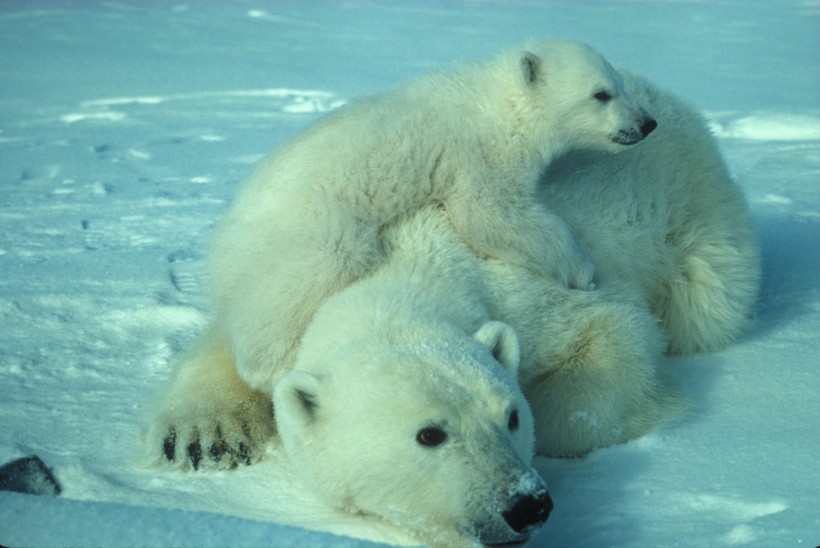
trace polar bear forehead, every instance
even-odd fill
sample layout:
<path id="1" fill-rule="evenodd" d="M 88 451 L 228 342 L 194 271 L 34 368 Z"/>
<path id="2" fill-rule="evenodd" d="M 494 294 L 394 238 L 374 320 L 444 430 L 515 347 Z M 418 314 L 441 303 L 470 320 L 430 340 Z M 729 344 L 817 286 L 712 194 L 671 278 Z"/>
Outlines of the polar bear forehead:
<path id="1" fill-rule="evenodd" d="M 506 406 L 519 392 L 516 380 L 495 360 L 487 349 L 470 337 L 411 343 L 392 344 L 373 355 L 375 368 L 385 371 L 389 376 L 395 376 L 398 383 L 418 386 L 425 393 L 438 396 L 454 403 L 479 401 L 485 403 L 496 402 L 501 406 Z"/>
<path id="2" fill-rule="evenodd" d="M 531 52 L 549 63 L 548 66 L 564 65 L 568 66 L 590 64 L 594 66 L 605 66 L 609 65 L 605 58 L 596 50 L 587 44 L 573 40 L 561 39 L 550 39 L 546 40 L 534 40 L 525 44 L 523 49 Z"/>
<path id="3" fill-rule="evenodd" d="M 546 77 L 548 81 L 556 79 L 560 80 L 577 78 L 584 79 L 604 77 L 617 85 L 622 86 L 621 78 L 619 74 L 612 66 L 597 50 L 586 44 L 578 41 L 559 39 L 529 41 L 523 49 L 532 53 L 540 58 L 546 68 Z"/>

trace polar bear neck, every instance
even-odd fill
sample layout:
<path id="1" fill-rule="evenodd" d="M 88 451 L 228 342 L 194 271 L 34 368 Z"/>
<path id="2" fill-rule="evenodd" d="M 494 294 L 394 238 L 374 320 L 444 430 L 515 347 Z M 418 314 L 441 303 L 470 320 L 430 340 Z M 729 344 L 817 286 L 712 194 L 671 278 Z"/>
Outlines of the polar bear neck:
<path id="1" fill-rule="evenodd" d="M 443 131 L 451 141 L 462 141 L 463 150 L 473 150 L 476 156 L 502 178 L 516 180 L 524 174 L 539 172 L 552 159 L 543 155 L 544 149 L 541 143 L 537 143 L 522 122 L 522 115 L 517 106 L 519 98 L 514 90 L 520 87 L 498 62 L 469 64 L 452 71 L 431 74 L 407 85 L 404 90 L 410 100 L 428 112 L 428 116 L 436 121 L 436 131 Z M 436 89 L 436 96 L 430 97 L 429 89 Z"/>
<path id="2" fill-rule="evenodd" d="M 478 111 L 508 137 L 509 147 L 499 148 L 499 155 L 509 159 L 515 157 L 514 149 L 519 151 L 523 158 L 542 169 L 574 146 L 563 131 L 554 129 L 550 119 L 543 117 L 557 107 L 553 101 L 543 102 L 545 98 L 523 81 L 521 70 L 522 49 L 514 49 L 503 53 L 493 60 L 466 66 L 462 74 L 462 79 L 469 91 L 473 92 Z M 492 148 L 499 143 L 486 143 Z"/>
<path id="3" fill-rule="evenodd" d="M 443 333 L 451 333 L 451 341 L 461 338 L 472 339 L 472 334 L 489 319 L 482 298 L 484 291 L 481 275 L 473 266 L 475 258 L 452 231 L 446 214 L 436 208 L 429 208 L 412 216 L 412 222 L 404 221 L 387 227 L 383 234 L 391 259 L 374 272 L 328 299 L 316 314 L 305 335 L 299 354 L 301 363 L 326 361 L 348 344 L 353 346 L 388 340 L 401 342 L 403 334 L 411 334 L 417 340 L 440 340 Z M 333 326 L 333 337 L 328 337 L 322 326 Z"/>

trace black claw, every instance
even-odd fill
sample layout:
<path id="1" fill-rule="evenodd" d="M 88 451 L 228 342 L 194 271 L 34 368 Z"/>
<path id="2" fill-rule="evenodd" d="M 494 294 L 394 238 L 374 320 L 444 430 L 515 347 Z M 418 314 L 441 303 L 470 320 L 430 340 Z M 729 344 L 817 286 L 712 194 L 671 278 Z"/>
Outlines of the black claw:
<path id="1" fill-rule="evenodd" d="M 187 446 L 187 451 L 188 458 L 195 471 L 198 470 L 202 457 L 202 450 L 200 445 L 198 441 L 194 441 Z"/>
<path id="2" fill-rule="evenodd" d="M 176 432 L 172 429 L 166 436 L 163 441 L 163 453 L 166 459 L 170 462 L 174 461 L 175 456 L 176 442 Z"/>
<path id="3" fill-rule="evenodd" d="M 238 446 L 237 461 L 242 463 L 246 465 L 251 465 L 250 455 L 247 446 L 241 441 Z"/>
<path id="4" fill-rule="evenodd" d="M 225 442 L 221 440 L 212 443 L 209 450 L 209 454 L 211 459 L 215 461 L 219 462 L 227 451 L 227 446 Z"/>

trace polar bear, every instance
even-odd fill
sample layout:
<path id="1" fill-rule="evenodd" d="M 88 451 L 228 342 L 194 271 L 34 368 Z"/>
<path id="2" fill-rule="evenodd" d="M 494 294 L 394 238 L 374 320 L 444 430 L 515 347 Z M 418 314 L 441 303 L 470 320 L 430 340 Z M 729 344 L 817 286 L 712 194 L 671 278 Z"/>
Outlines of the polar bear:
<path id="1" fill-rule="evenodd" d="M 564 222 L 549 211 L 548 205 L 533 199 L 539 174 L 554 157 L 576 148 L 618 151 L 643 140 L 656 126 L 656 122 L 623 88 L 621 77 L 602 56 L 586 45 L 568 41 L 540 41 L 507 51 L 493 60 L 427 76 L 373 98 L 357 101 L 332 113 L 265 158 L 243 185 L 215 234 L 210 255 L 213 303 L 230 340 L 239 375 L 255 389 L 269 390 L 278 375 L 287 370 L 303 331 L 316 309 L 330 295 L 373 269 L 384 260 L 380 230 L 401 214 L 429 204 L 444 203 L 454 229 L 477 255 L 508 261 L 552 277 L 569 286 L 587 289 L 593 280 L 593 265 Z"/>
<path id="2" fill-rule="evenodd" d="M 430 206 L 386 226 L 382 234 L 388 259 L 371 273 L 328 298 L 313 317 L 303 337 L 292 368 L 279 378 L 267 399 L 240 380 L 223 340 L 205 338 L 204 346 L 179 369 L 167 404 L 174 418 L 161 417 L 150 436 L 167 459 L 199 466 L 231 467 L 239 462 L 248 463 L 274 423 L 286 457 L 304 484 L 323 501 L 339 510 L 383 519 L 430 545 L 446 547 L 524 543 L 546 521 L 553 506 L 545 483 L 532 466 L 535 444 L 533 416 L 517 381 L 520 354 L 517 336 L 509 325 L 491 319 L 486 303 L 489 297 L 479 258 L 457 237 L 442 206 Z"/>
<path id="3" fill-rule="evenodd" d="M 702 116 L 690 105 L 639 76 L 621 70 L 628 93 L 654 113 L 660 127 L 642 145 L 615 155 L 589 151 L 573 151 L 552 163 L 542 176 L 538 196 L 569 224 L 597 266 L 598 290 L 590 292 L 574 291 L 496 261 L 481 261 L 496 296 L 490 299 L 492 317 L 508 322 L 519 335 L 522 354 L 520 382 L 535 415 L 537 453 L 550 456 L 575 456 L 637 437 L 681 412 L 684 402 L 665 381 L 658 366 L 664 356 L 717 351 L 739 336 L 752 318 L 760 282 L 759 249 L 743 192 L 731 178 Z"/>
<path id="4" fill-rule="evenodd" d="M 657 131 L 645 143 L 616 155 L 587 150 L 572 151 L 551 165 L 542 176 L 538 197 L 568 222 L 593 258 L 600 275 L 634 282 L 660 322 L 668 342 L 668 351 L 673 354 L 718 351 L 739 335 L 753 313 L 760 281 L 759 249 L 743 192 L 731 178 L 717 146 L 702 116 L 685 101 L 661 90 L 640 76 L 624 73 L 625 85 L 630 95 L 656 113 L 659 124 L 668 124 L 667 131 Z"/>
<path id="5" fill-rule="evenodd" d="M 477 257 L 451 229 L 444 208 L 434 206 L 407 215 L 383 230 L 385 253 L 389 258 L 380 270 L 327 300 L 307 329 L 293 371 L 281 379 L 273 392 L 277 420 L 287 414 L 278 402 L 289 402 L 303 422 L 295 428 L 287 417 L 281 421 L 282 441 L 292 460 L 301 464 L 304 479 L 331 501 L 331 492 L 350 492 L 334 467 L 348 448 L 345 426 L 398 401 L 395 409 L 403 417 L 416 416 L 419 401 L 443 391 L 470 415 L 484 416 L 468 403 L 472 393 L 483 410 L 484 384 L 459 367 L 452 378 L 439 375 L 418 379 L 418 370 L 406 371 L 406 364 L 420 363 L 426 377 L 429 363 L 451 375 L 451 368 L 439 361 L 452 350 L 456 355 L 470 355 L 460 344 L 476 323 L 490 318 L 508 323 L 500 324 L 519 345 L 488 343 L 488 348 L 513 348 L 520 357 L 518 378 L 534 414 L 538 453 L 552 456 L 574 456 L 640 436 L 685 408 L 685 398 L 668 383 L 661 368 L 664 355 L 719 350 L 740 333 L 752 314 L 760 278 L 758 251 L 743 194 L 730 177 L 702 118 L 682 101 L 655 88 L 647 80 L 624 72 L 626 89 L 657 114 L 661 129 L 641 147 L 617 156 L 579 151 L 556 161 L 543 176 L 539 196 L 570 222 L 598 267 L 600 284 L 595 291 L 575 291 L 518 265 L 494 258 Z M 424 530 L 434 529 L 421 518 L 429 507 L 455 524 L 448 508 L 404 492 L 387 480 L 365 479 L 356 493 L 375 491 L 371 500 L 379 501 L 364 512 L 397 507 L 388 493 L 399 492 L 400 507 L 425 524 Z M 304 424 L 303 414 L 315 414 L 314 424 L 321 424 L 322 393 L 329 393 L 328 416 L 335 416 L 341 393 L 343 421 L 321 428 L 319 436 Z M 389 455 L 393 477 L 410 490 L 416 483 L 415 466 L 402 466 L 404 450 Z M 347 463 L 354 470 L 369 468 L 364 477 L 374 478 L 381 468 L 379 458 Z M 352 363 L 358 373 L 342 374 L 345 388 L 318 388 Z M 304 370 L 321 379 L 316 388 L 308 381 L 305 400 L 292 395 L 301 391 Z M 384 371 L 413 379 L 408 388 L 403 382 L 382 382 Z M 384 516 L 405 527 L 408 515 Z M 416 320 L 433 329 L 418 336 Z M 506 351 L 492 351 L 504 369 Z M 494 444 L 482 444 L 484 454 L 495 455 Z M 467 387 L 467 395 L 460 401 L 454 394 Z M 449 469 L 446 477 L 459 477 Z"/>
<path id="6" fill-rule="evenodd" d="M 469 546 L 525 542 L 546 520 L 553 506 L 545 484 L 531 466 L 534 450 L 533 417 L 516 380 L 520 357 L 516 334 L 507 324 L 491 320 L 484 304 L 485 289 L 476 257 L 455 236 L 442 209 L 431 207 L 429 212 L 385 229 L 384 237 L 389 259 L 376 271 L 326 300 L 307 328 L 292 370 L 280 378 L 273 391 L 274 413 L 284 451 L 306 485 L 323 500 L 344 511 L 380 517 L 434 546 Z"/>
<path id="7" fill-rule="evenodd" d="M 640 77 L 623 72 L 625 90 L 655 114 L 660 126 L 642 145 L 617 154 L 589 151 L 571 151 L 551 164 L 541 178 L 535 197 L 565 220 L 596 265 L 596 289 L 579 291 L 515 261 L 479 253 L 457 233 L 447 203 L 429 205 L 396 217 L 381 230 L 383 260 L 366 275 L 322 302 L 301 341 L 293 364 L 277 372 L 276 388 L 256 389 L 237 373 L 235 342 L 219 309 L 197 347 L 180 362 L 147 433 L 148 448 L 156 459 L 184 466 L 228 468 L 260 459 L 275 431 L 305 482 L 345 510 L 379 513 L 428 539 L 522 540 L 549 512 L 545 488 L 527 466 L 530 442 L 523 436 L 534 424 L 536 453 L 551 456 L 574 456 L 640 436 L 680 410 L 682 397 L 662 378 L 663 355 L 718 350 L 740 334 L 752 314 L 759 282 L 758 252 L 743 194 L 729 176 L 706 125 L 694 109 Z M 478 473 L 470 466 L 452 470 L 447 451 L 463 451 L 490 480 L 471 493 Z M 491 520 L 489 530 L 471 526 L 478 516 Z M 432 487 L 417 475 L 439 477 L 448 478 Z M 526 401 L 520 399 L 513 383 L 516 361 L 518 382 Z M 453 445 L 468 430 L 475 438 Z M 398 416 L 381 417 L 386 410 L 396 410 Z M 270 250 L 258 244 L 257 255 Z M 441 401 L 444 392 L 453 404 Z"/>

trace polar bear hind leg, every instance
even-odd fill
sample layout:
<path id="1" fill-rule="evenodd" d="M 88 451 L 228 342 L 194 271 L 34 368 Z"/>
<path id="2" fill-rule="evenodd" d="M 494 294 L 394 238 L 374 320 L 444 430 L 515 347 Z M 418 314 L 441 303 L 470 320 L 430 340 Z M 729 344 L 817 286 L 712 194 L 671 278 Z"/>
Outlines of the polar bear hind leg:
<path id="1" fill-rule="evenodd" d="M 709 186 L 708 198 L 692 201 L 682 214 L 688 217 L 686 221 L 674 224 L 667 237 L 667 244 L 677 250 L 676 261 L 667 272 L 659 292 L 650 299 L 669 339 L 669 352 L 673 354 L 687 354 L 720 350 L 740 335 L 752 316 L 758 291 L 760 276 L 759 254 L 754 232 L 742 193 L 722 169 L 712 180 L 696 184 L 694 192 Z"/>
<path id="2" fill-rule="evenodd" d="M 618 444 L 645 434 L 653 428 L 676 418 L 688 403 L 664 378 L 658 366 L 667 343 L 656 316 L 652 314 L 637 288 L 602 272 L 601 285 L 594 291 L 572 290 L 550 283 L 521 269 L 513 269 L 500 265 L 487 269 L 496 290 L 497 316 L 512 325 L 518 335 L 523 358 L 519 374 L 522 389 L 531 407 L 535 421 L 537 453 L 544 456 L 569 457 L 582 455 L 595 449 Z"/>

